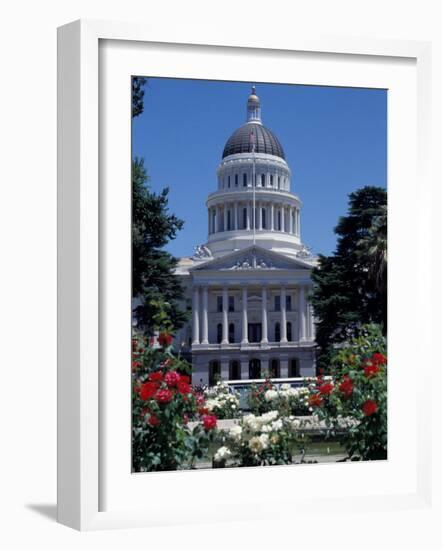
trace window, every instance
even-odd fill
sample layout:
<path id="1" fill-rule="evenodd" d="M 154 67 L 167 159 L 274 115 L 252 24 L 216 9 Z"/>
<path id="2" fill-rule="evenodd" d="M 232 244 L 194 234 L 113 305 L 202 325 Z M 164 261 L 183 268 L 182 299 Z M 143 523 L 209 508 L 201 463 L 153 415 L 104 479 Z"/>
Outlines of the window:
<path id="1" fill-rule="evenodd" d="M 228 310 L 229 312 L 233 312 L 235 311 L 234 296 L 229 296 L 228 299 Z"/>
<path id="2" fill-rule="evenodd" d="M 243 208 L 243 229 L 246 229 L 247 227 L 247 208 Z"/>
<path id="3" fill-rule="evenodd" d="M 281 182 L 281 176 L 278 176 L 278 183 L 277 187 L 280 188 Z"/>
<path id="4" fill-rule="evenodd" d="M 279 378 L 280 376 L 279 362 L 278 359 L 272 359 L 270 363 L 270 376 L 273 378 Z"/>
<path id="5" fill-rule="evenodd" d="M 241 379 L 241 376 L 240 365 L 239 361 L 233 361 L 230 363 L 229 374 L 229 379 L 232 380 L 237 380 Z"/>
<path id="6" fill-rule="evenodd" d="M 227 230 L 231 231 L 230 230 L 232 229 L 231 224 L 231 212 L 232 211 L 228 210 L 227 215 Z"/>
<path id="7" fill-rule="evenodd" d="M 289 364 L 289 377 L 298 377 L 300 376 L 299 363 L 297 359 L 290 359 Z"/>
<path id="8" fill-rule="evenodd" d="M 231 184 L 231 179 L 229 174 L 228 179 L 228 188 L 230 188 Z"/>
<path id="9" fill-rule="evenodd" d="M 228 339 L 229 343 L 234 343 L 235 341 L 235 327 L 234 323 L 230 323 L 229 325 L 228 332 Z"/>
<path id="10" fill-rule="evenodd" d="M 222 312 L 223 310 L 223 303 L 222 296 L 217 296 L 217 312 Z"/>
<path id="11" fill-rule="evenodd" d="M 264 187 L 265 187 L 265 174 L 261 174 L 261 186 Z"/>
<path id="12" fill-rule="evenodd" d="M 281 231 L 281 212 L 282 211 L 278 210 L 277 223 L 278 230 Z"/>
<path id="13" fill-rule="evenodd" d="M 276 295 L 278 296 L 275 296 L 274 307 L 275 311 L 279 311 L 281 310 L 281 306 L 280 295 Z"/>
<path id="14" fill-rule="evenodd" d="M 287 330 L 287 339 L 290 343 L 292 340 L 292 324 L 291 322 L 287 322 L 287 326 L 286 324 Z"/>
<path id="15" fill-rule="evenodd" d="M 245 173 L 243 173 L 243 186 L 246 187 L 247 185 L 247 174 Z"/>
<path id="16" fill-rule="evenodd" d="M 215 385 L 220 378 L 220 363 L 217 361 L 212 361 L 209 365 L 209 386 L 211 386 Z"/>
<path id="17" fill-rule="evenodd" d="M 238 174 L 235 174 L 235 187 L 238 187 Z"/>
<path id="18" fill-rule="evenodd" d="M 274 176 L 272 175 L 270 175 L 270 186 L 273 186 L 274 178 Z"/>
<path id="19" fill-rule="evenodd" d="M 217 325 L 217 343 L 220 344 L 222 340 L 222 325 L 223 324 L 219 323 Z"/>
<path id="20" fill-rule="evenodd" d="M 281 338 L 280 323 L 278 322 L 276 323 L 275 324 L 275 342 L 279 342 Z"/>
<path id="21" fill-rule="evenodd" d="M 286 298 L 286 309 L 287 311 L 291 311 L 292 309 L 292 299 L 291 295 L 287 295 Z"/>
<path id="22" fill-rule="evenodd" d="M 264 208 L 262 208 L 262 228 L 265 229 L 266 229 L 266 209 Z"/>

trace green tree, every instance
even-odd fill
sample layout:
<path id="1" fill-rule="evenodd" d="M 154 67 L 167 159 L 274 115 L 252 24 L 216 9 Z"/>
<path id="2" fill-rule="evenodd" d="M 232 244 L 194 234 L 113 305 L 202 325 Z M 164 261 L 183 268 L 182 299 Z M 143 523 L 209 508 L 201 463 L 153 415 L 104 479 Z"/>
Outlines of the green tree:
<path id="1" fill-rule="evenodd" d="M 184 290 L 175 272 L 177 261 L 172 255 L 163 249 L 168 242 L 176 237 L 184 222 L 168 211 L 168 187 L 158 194 L 151 191 L 148 184 L 148 177 L 143 159 L 135 158 L 132 162 L 132 295 L 135 300 L 135 312 L 139 323 L 149 335 L 156 329 L 173 332 L 182 326 L 187 319 L 188 313 L 182 309 Z M 144 108 L 144 90 L 147 80 L 143 77 L 132 77 L 132 117 L 140 116 Z"/>
<path id="2" fill-rule="evenodd" d="M 372 186 L 367 186 L 349 195 L 349 205 L 348 214 L 340 218 L 334 231 L 338 236 L 336 251 L 330 256 L 320 255 L 318 266 L 313 269 L 312 276 L 314 287 L 311 297 L 317 319 L 316 336 L 320 350 L 319 365 L 323 367 L 327 365 L 331 348 L 335 344 L 343 341 L 362 324 L 374 322 L 382 325 L 386 331 L 386 293 L 381 290 L 373 277 L 373 253 L 368 253 L 366 246 L 367 240 L 374 231 L 373 227 L 379 217 L 383 215 L 387 201 L 386 189 Z"/>
<path id="3" fill-rule="evenodd" d="M 139 323 L 144 327 L 147 333 L 151 333 L 156 328 L 163 330 L 173 331 L 181 327 L 187 318 L 187 313 L 181 309 L 180 303 L 183 299 L 183 288 L 174 272 L 178 261 L 163 248 L 169 241 L 175 238 L 178 232 L 183 226 L 184 222 L 168 211 L 168 187 L 158 194 L 152 192 L 147 185 L 148 179 L 143 159 L 134 158 L 132 165 L 132 213 L 133 217 L 132 226 L 132 287 L 133 297 L 139 299 L 141 303 L 136 308 L 136 312 Z"/>
<path id="4" fill-rule="evenodd" d="M 145 88 L 147 81 L 146 77 L 133 76 L 132 79 L 132 117 L 138 116 L 143 113 L 144 107 L 144 100 Z"/>

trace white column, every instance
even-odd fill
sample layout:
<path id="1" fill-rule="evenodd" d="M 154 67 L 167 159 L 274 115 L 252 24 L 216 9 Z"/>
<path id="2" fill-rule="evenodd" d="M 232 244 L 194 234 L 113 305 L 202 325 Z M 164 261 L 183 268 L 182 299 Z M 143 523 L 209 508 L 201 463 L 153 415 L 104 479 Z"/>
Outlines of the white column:
<path id="1" fill-rule="evenodd" d="M 202 291 L 202 344 L 208 344 L 208 290 L 208 286 L 203 286 Z"/>
<path id="2" fill-rule="evenodd" d="M 242 358 L 240 362 L 241 374 L 241 379 L 243 380 L 247 380 L 249 377 L 249 362 L 248 358 Z"/>
<path id="3" fill-rule="evenodd" d="M 221 232 L 221 226 L 222 228 L 221 221 L 221 206 L 219 205 L 215 208 L 217 208 L 217 232 Z"/>
<path id="4" fill-rule="evenodd" d="M 281 340 L 279 340 L 283 343 L 287 343 L 287 327 L 286 304 L 286 290 L 285 286 L 282 286 L 281 289 L 280 295 L 281 317 Z"/>
<path id="5" fill-rule="evenodd" d="M 192 306 L 193 322 L 193 326 L 192 333 L 193 339 L 192 344 L 200 344 L 199 333 L 199 287 L 195 286 L 193 289 L 193 302 Z"/>
<path id="6" fill-rule="evenodd" d="M 251 219 L 250 212 L 250 203 L 247 202 L 246 204 L 247 220 L 247 225 L 246 229 L 249 230 L 250 230 L 251 226 L 251 222 L 250 217 Z"/>
<path id="7" fill-rule="evenodd" d="M 284 205 L 281 205 L 281 231 L 284 232 L 285 232 L 285 220 L 284 209 Z"/>
<path id="8" fill-rule="evenodd" d="M 268 337 L 267 314 L 267 289 L 265 285 L 263 285 L 262 288 L 262 336 L 261 343 L 268 343 Z"/>
<path id="9" fill-rule="evenodd" d="M 290 216 L 290 232 L 291 234 L 295 234 L 295 227 L 294 212 L 295 212 L 293 207 L 290 207 L 290 212 L 289 210 Z"/>
<path id="10" fill-rule="evenodd" d="M 247 286 L 242 287 L 242 339 L 241 343 L 245 344 L 248 343 L 248 327 L 247 304 L 248 299 L 247 292 Z"/>
<path id="11" fill-rule="evenodd" d="M 228 209 L 227 207 L 227 203 L 225 203 L 224 206 L 224 231 L 226 231 L 228 230 L 227 219 L 227 213 Z"/>
<path id="12" fill-rule="evenodd" d="M 257 229 L 260 230 L 262 230 L 262 206 L 261 202 L 258 202 L 257 205 L 258 222 L 257 226 L 258 225 Z"/>
<path id="13" fill-rule="evenodd" d="M 270 207 L 270 231 L 273 231 L 274 229 L 274 206 L 273 202 L 271 202 Z"/>
<path id="14" fill-rule="evenodd" d="M 299 317 L 299 340 L 304 341 L 306 337 L 306 309 L 305 290 L 305 286 L 300 286 L 299 289 L 298 315 Z"/>
<path id="15" fill-rule="evenodd" d="M 234 204 L 234 230 L 237 230 L 238 228 L 238 204 L 236 201 Z"/>
<path id="16" fill-rule="evenodd" d="M 227 287 L 223 287 L 222 300 L 222 340 L 221 344 L 228 344 L 228 291 Z"/>

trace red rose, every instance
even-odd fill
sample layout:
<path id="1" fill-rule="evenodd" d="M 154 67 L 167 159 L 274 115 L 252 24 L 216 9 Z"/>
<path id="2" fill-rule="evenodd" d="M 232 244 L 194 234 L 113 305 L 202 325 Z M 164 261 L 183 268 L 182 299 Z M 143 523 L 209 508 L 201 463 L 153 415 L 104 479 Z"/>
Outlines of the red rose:
<path id="1" fill-rule="evenodd" d="M 186 375 L 181 375 L 180 380 L 185 383 L 190 384 L 190 377 Z"/>
<path id="2" fill-rule="evenodd" d="M 170 346 L 173 340 L 173 336 L 165 332 L 162 333 L 160 333 L 158 337 L 158 342 L 163 348 Z"/>
<path id="3" fill-rule="evenodd" d="M 372 400 L 366 400 L 363 405 L 362 408 L 363 412 L 365 416 L 370 416 L 376 413 L 378 409 L 378 406 L 376 402 Z"/>
<path id="4" fill-rule="evenodd" d="M 170 390 L 166 389 L 161 389 L 163 390 L 160 390 L 156 393 L 155 398 L 158 403 L 165 404 L 170 402 L 173 398 L 173 394 Z"/>
<path id="5" fill-rule="evenodd" d="M 213 415 L 204 415 L 202 418 L 202 422 L 205 430 L 207 431 L 211 430 L 215 428 L 217 424 L 217 417 Z"/>
<path id="6" fill-rule="evenodd" d="M 379 365 L 386 364 L 387 362 L 387 358 L 384 354 L 380 353 L 373 353 L 371 360 L 374 365 Z"/>
<path id="7" fill-rule="evenodd" d="M 163 380 L 163 373 L 159 371 L 154 372 L 150 373 L 148 377 L 150 381 L 155 382 L 159 382 Z"/>
<path id="8" fill-rule="evenodd" d="M 322 384 L 319 388 L 319 391 L 321 395 L 330 395 L 333 390 L 333 384 L 330 382 Z"/>
<path id="9" fill-rule="evenodd" d="M 309 401 L 309 405 L 313 407 L 319 407 L 323 404 L 323 400 L 321 396 L 318 394 L 314 394 L 310 396 Z"/>
<path id="10" fill-rule="evenodd" d="M 201 415 L 205 415 L 209 412 L 208 408 L 204 407 L 199 407 L 198 409 L 198 413 Z"/>
<path id="11" fill-rule="evenodd" d="M 180 376 L 178 372 L 174 371 L 170 371 L 165 374 L 164 381 L 165 379 L 165 381 L 169 387 L 176 386 L 179 382 L 181 377 Z"/>
<path id="12" fill-rule="evenodd" d="M 204 406 L 205 402 L 205 400 L 204 395 L 200 394 L 199 394 L 196 399 L 197 401 L 197 405 L 200 406 Z"/>
<path id="13" fill-rule="evenodd" d="M 153 397 L 158 389 L 158 385 L 156 383 L 152 382 L 146 382 L 141 386 L 140 395 L 141 399 L 143 400 L 147 400 Z"/>
<path id="14" fill-rule="evenodd" d="M 138 368 L 142 366 L 142 363 L 138 361 L 133 361 L 132 364 L 132 371 L 136 371 Z"/>
<path id="15" fill-rule="evenodd" d="M 154 427 L 159 425 L 160 423 L 160 421 L 158 417 L 154 415 L 150 415 L 148 419 L 147 418 L 147 422 L 150 426 Z"/>
<path id="16" fill-rule="evenodd" d="M 177 385 L 178 392 L 181 394 L 189 394 L 191 391 L 191 387 L 187 382 L 180 380 Z"/>
<path id="17" fill-rule="evenodd" d="M 345 376 L 343 380 L 339 386 L 339 390 L 343 393 L 346 398 L 350 397 L 353 391 L 353 384 L 351 379 L 347 376 Z"/>
<path id="18" fill-rule="evenodd" d="M 376 375 L 380 370 L 380 369 L 377 365 L 373 364 L 372 365 L 368 365 L 364 367 L 364 375 L 368 378 L 370 378 Z"/>

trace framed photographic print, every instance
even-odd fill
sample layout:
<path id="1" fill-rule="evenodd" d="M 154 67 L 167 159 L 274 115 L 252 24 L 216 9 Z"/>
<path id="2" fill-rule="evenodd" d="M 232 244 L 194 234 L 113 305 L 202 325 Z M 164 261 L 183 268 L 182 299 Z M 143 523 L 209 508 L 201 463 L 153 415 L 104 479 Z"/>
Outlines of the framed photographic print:
<path id="1" fill-rule="evenodd" d="M 288 40 L 264 49 L 260 43 L 201 44 L 152 35 L 140 27 L 114 23 L 76 22 L 59 29 L 59 522 L 81 529 L 285 517 L 294 513 L 323 512 L 337 499 L 344 508 L 376 501 L 381 507 L 423 506 L 429 497 L 430 473 L 427 461 L 428 437 L 421 391 L 405 341 L 411 341 L 428 299 L 422 268 L 430 265 L 424 212 L 431 189 L 426 179 L 428 46 L 424 44 L 346 39 Z M 212 506 L 205 506 L 204 486 L 218 497 Z M 417 251 L 419 261 L 410 266 L 409 250 Z M 416 344 L 424 354 L 425 334 Z"/>

